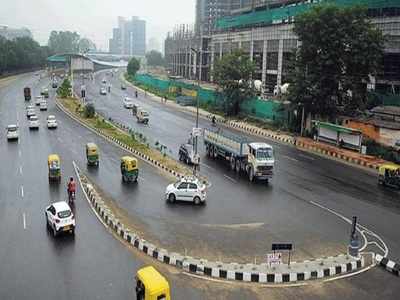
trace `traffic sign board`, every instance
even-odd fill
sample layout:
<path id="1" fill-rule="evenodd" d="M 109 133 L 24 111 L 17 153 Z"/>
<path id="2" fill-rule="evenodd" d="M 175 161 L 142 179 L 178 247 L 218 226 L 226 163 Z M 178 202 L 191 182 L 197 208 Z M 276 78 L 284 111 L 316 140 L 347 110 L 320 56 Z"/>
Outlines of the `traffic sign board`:
<path id="1" fill-rule="evenodd" d="M 271 265 L 280 264 L 282 263 L 282 253 L 278 252 L 273 252 L 275 253 L 267 253 L 267 262 L 271 267 Z"/>

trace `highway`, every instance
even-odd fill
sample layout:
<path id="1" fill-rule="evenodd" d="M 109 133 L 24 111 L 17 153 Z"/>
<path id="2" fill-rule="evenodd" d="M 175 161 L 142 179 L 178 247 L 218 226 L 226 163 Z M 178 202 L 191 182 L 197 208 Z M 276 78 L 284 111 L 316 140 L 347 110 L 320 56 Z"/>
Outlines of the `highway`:
<path id="1" fill-rule="evenodd" d="M 348 238 L 349 226 L 332 215 L 307 201 L 312 200 L 325 205 L 347 216 L 357 214 L 364 225 L 369 226 L 384 239 L 390 250 L 390 256 L 394 259 L 400 258 L 400 250 L 398 242 L 399 208 L 395 201 L 398 193 L 378 189 L 372 174 L 280 145 L 277 149 L 278 164 L 276 177 L 269 186 L 248 184 L 244 179 L 234 177 L 235 182 L 221 178 L 223 174 L 233 176 L 224 165 L 209 163 L 212 168 L 201 168 L 213 183 L 209 193 L 209 203 L 202 208 L 189 205 L 167 205 L 162 198 L 166 184 L 172 180 L 144 162 L 140 163 L 140 179 L 137 185 L 122 185 L 119 170 L 119 159 L 125 152 L 103 140 L 71 120 L 56 108 L 51 95 L 48 112 L 38 112 L 42 126 L 39 131 L 28 131 L 22 91 L 26 85 L 33 87 L 34 97 L 48 81 L 26 74 L 6 86 L 0 86 L 0 127 L 17 122 L 20 127 L 20 139 L 18 143 L 7 142 L 4 134 L 0 134 L 0 154 L 2 165 L 0 169 L 0 299 L 133 299 L 133 276 L 139 267 L 152 262 L 131 251 L 109 233 L 95 217 L 79 190 L 77 195 L 76 212 L 77 227 L 75 239 L 63 235 L 56 239 L 46 230 L 44 208 L 50 203 L 66 199 L 66 179 L 73 174 L 72 160 L 76 162 L 101 189 L 135 218 L 147 235 L 182 252 L 184 245 L 200 248 L 199 253 L 211 256 L 214 250 L 220 250 L 223 257 L 246 258 L 262 250 L 266 252 L 271 239 L 295 240 L 300 253 L 297 258 L 318 255 L 327 251 L 336 252 L 343 249 Z M 156 265 L 170 281 L 173 299 L 321 299 L 322 295 L 324 299 L 396 299 L 399 291 L 398 279 L 378 268 L 353 278 L 298 288 L 267 289 L 246 285 L 236 285 L 193 279 L 161 265 Z M 61 154 L 63 182 L 59 186 L 49 185 L 47 177 L 47 156 L 51 153 Z M 99 170 L 87 169 L 83 146 L 90 141 L 99 144 L 101 158 Z M 159 106 L 160 114 L 165 113 L 177 125 L 175 130 L 187 123 L 188 128 L 181 128 L 180 138 L 185 137 L 194 117 Z M 105 112 L 118 114 L 123 118 L 128 114 L 122 107 L 120 95 L 102 99 L 93 88 L 93 99 L 100 108 L 99 100 L 110 106 Z M 45 126 L 45 117 L 53 113 L 60 124 L 57 130 L 49 131 Z M 169 139 L 167 124 L 162 134 L 154 137 Z M 151 114 L 155 114 L 158 106 L 143 99 L 152 107 Z M 299 155 L 305 155 L 314 159 L 309 163 Z M 257 242 L 257 236 L 269 242 Z M 113 87 L 113 92 L 122 92 Z M 130 126 L 137 126 L 131 120 Z M 150 136 L 152 124 L 148 127 Z M 209 242 L 209 252 L 205 249 Z M 237 224 L 242 226 L 224 226 Z"/>
<path id="2" fill-rule="evenodd" d="M 289 146 L 241 133 L 225 128 L 229 132 L 242 135 L 256 141 L 266 141 L 274 146 L 277 162 L 275 176 L 268 187 L 261 183 L 251 184 L 245 178 L 237 175 L 231 171 L 228 164 L 212 161 L 206 157 L 201 143 L 200 151 L 202 164 L 201 173 L 207 176 L 212 184 L 208 192 L 208 205 L 201 208 L 183 205 L 178 208 L 164 205 L 146 206 L 146 200 L 131 202 L 126 201 L 127 196 L 110 190 L 110 194 L 119 204 L 133 215 L 151 217 L 155 218 L 149 223 L 155 230 L 155 234 L 164 241 L 169 236 L 171 246 L 184 244 L 181 240 L 189 239 L 195 234 L 197 238 L 207 241 L 207 250 L 196 246 L 194 250 L 196 254 L 223 253 L 224 249 L 229 249 L 229 255 L 245 260 L 253 256 L 260 259 L 273 241 L 293 241 L 296 246 L 296 260 L 343 252 L 348 242 L 349 225 L 319 206 L 331 209 L 348 218 L 358 215 L 360 223 L 372 229 L 382 237 L 395 259 L 400 257 L 400 246 L 396 227 L 400 225 L 399 210 L 400 212 L 399 192 L 378 187 L 375 174 L 319 156 L 301 151 Z M 179 144 L 185 141 L 195 122 L 193 115 L 175 110 L 164 104 L 151 100 L 140 92 L 137 101 L 134 97 L 134 90 L 130 87 L 125 91 L 120 89 L 120 75 L 111 76 L 101 72 L 95 76 L 95 82 L 86 81 L 88 99 L 94 102 L 97 110 L 106 115 L 141 132 L 151 141 L 159 141 L 171 150 L 170 155 L 176 158 Z M 150 112 L 150 123 L 147 127 L 137 123 L 129 110 L 123 108 L 122 99 L 128 95 Z M 103 77 L 112 84 L 111 94 L 100 96 L 99 91 Z M 200 127 L 210 127 L 210 121 L 200 119 Z M 242 244 L 251 245 L 243 250 Z M 310 242 L 315 246 L 310 249 Z"/>

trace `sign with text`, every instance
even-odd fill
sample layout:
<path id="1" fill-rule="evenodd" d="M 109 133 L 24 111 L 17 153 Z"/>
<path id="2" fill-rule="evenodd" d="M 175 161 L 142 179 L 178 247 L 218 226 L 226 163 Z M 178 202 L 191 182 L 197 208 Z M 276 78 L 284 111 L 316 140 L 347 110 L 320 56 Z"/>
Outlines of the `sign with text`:
<path id="1" fill-rule="evenodd" d="M 276 244 L 272 244 L 272 249 L 273 251 L 280 250 L 286 250 L 291 251 L 293 247 L 293 244 L 289 243 L 274 243 Z"/>
<path id="2" fill-rule="evenodd" d="M 198 136 L 197 137 L 202 135 L 202 128 L 193 128 L 192 131 L 192 136 L 194 137 Z"/>
<path id="3" fill-rule="evenodd" d="M 281 264 L 282 262 L 282 253 L 278 252 L 273 252 L 275 253 L 268 253 L 267 256 L 267 264 L 272 265 Z"/>

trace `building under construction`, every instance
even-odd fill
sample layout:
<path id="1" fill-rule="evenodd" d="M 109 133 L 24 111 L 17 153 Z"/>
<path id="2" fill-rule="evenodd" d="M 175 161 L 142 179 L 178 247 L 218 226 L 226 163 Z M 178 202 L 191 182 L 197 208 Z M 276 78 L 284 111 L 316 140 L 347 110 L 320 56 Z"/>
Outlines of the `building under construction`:
<path id="1" fill-rule="evenodd" d="M 170 73 L 190 79 L 200 79 L 204 81 L 212 81 L 212 67 L 214 62 L 235 49 L 241 48 L 255 62 L 256 68 L 254 78 L 262 81 L 263 94 L 268 95 L 273 93 L 276 86 L 282 85 L 287 79 L 289 61 L 294 49 L 299 46 L 298 40 L 293 31 L 295 17 L 318 3 L 329 2 L 342 6 L 362 4 L 368 7 L 368 14 L 375 25 L 382 30 L 387 39 L 382 72 L 372 83 L 378 91 L 389 90 L 395 94 L 400 94 L 400 1 L 396 0 L 255 0 L 232 0 L 228 1 L 208 0 L 198 0 L 196 8 L 196 21 L 195 30 L 187 30 L 179 28 L 169 35 L 165 43 L 165 53 Z"/>

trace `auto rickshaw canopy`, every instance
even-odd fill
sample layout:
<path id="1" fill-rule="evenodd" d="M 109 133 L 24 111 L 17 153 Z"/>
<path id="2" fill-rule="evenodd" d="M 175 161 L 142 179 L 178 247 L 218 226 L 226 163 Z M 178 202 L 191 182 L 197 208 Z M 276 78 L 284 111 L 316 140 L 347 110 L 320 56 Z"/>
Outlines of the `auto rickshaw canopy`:
<path id="1" fill-rule="evenodd" d="M 133 157 L 129 156 L 125 156 L 121 158 L 121 162 L 122 168 L 126 171 L 131 171 L 137 169 L 137 159 Z"/>
<path id="2" fill-rule="evenodd" d="M 60 167 L 60 157 L 56 154 L 52 154 L 48 156 L 48 167 L 51 169 L 59 169 Z"/>
<path id="3" fill-rule="evenodd" d="M 86 146 L 87 154 L 90 155 L 94 155 L 98 154 L 98 148 L 96 144 L 94 143 L 87 143 Z"/>
<path id="4" fill-rule="evenodd" d="M 379 174 L 381 175 L 385 175 L 385 172 L 386 170 L 391 171 L 395 171 L 400 169 L 400 165 L 399 165 L 392 163 L 388 163 L 386 164 L 382 164 L 379 168 Z"/>
<path id="5" fill-rule="evenodd" d="M 143 284 L 145 288 L 146 295 L 154 296 L 165 295 L 165 299 L 170 300 L 170 295 L 169 284 L 165 278 L 152 266 L 148 266 L 141 269 L 137 271 L 137 277 Z M 153 298 L 156 299 L 158 298 Z"/>

